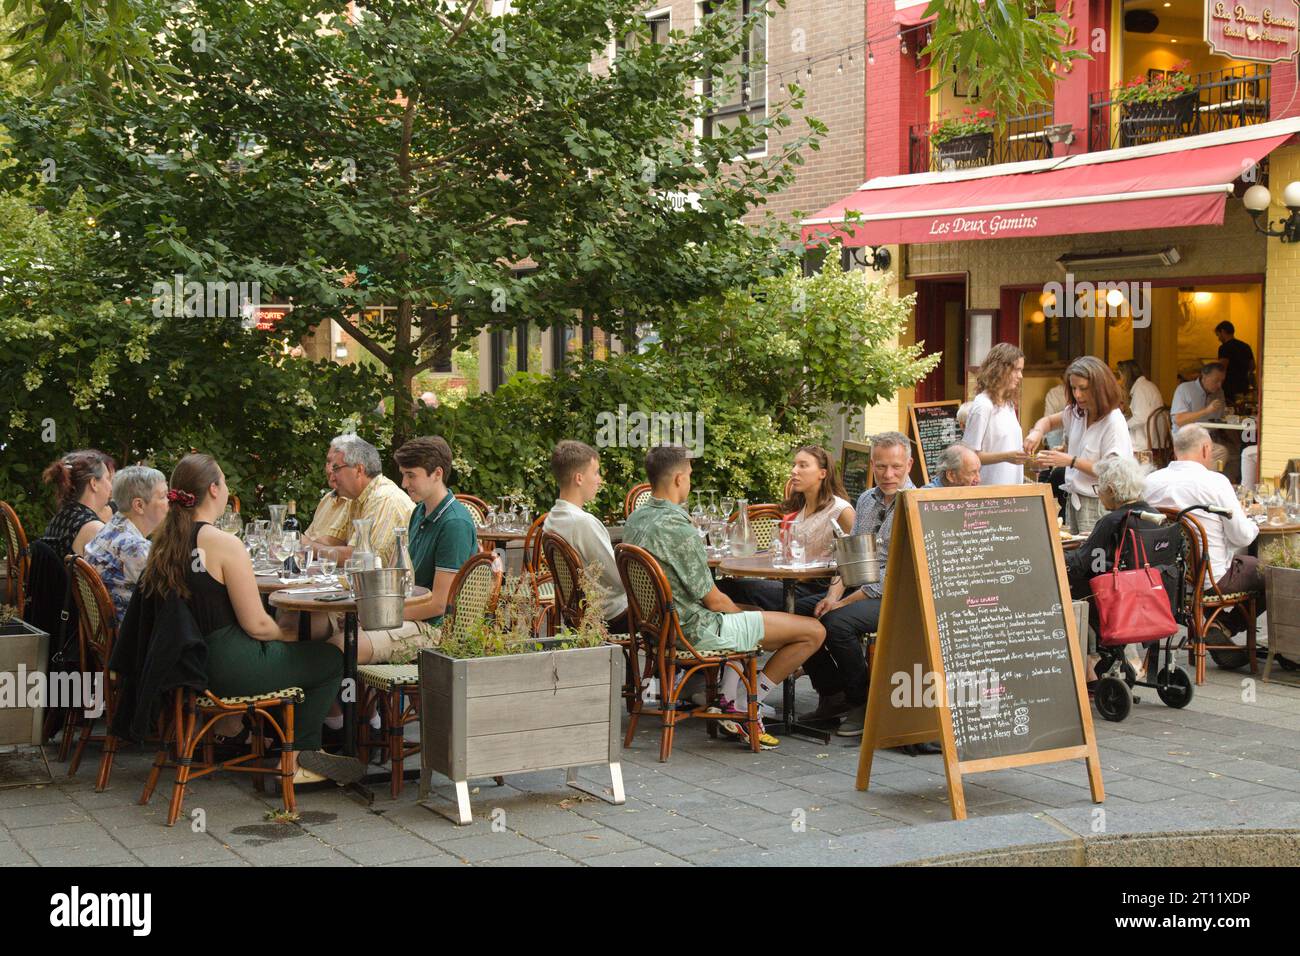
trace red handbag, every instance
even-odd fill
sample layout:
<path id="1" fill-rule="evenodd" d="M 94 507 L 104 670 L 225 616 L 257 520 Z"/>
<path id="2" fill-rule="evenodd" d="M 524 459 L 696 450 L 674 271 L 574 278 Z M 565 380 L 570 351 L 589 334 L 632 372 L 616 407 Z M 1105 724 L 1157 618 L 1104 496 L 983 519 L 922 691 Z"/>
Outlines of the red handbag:
<path id="1" fill-rule="evenodd" d="M 1159 570 L 1149 565 L 1144 544 L 1136 532 L 1130 529 L 1127 533 L 1133 542 L 1133 552 L 1141 566 L 1120 572 L 1120 554 L 1124 540 L 1122 535 L 1116 548 L 1112 571 L 1095 576 L 1089 580 L 1097 610 L 1099 640 L 1101 644 L 1111 646 L 1162 639 L 1176 633 L 1178 628 L 1172 614 L 1168 597 Z"/>

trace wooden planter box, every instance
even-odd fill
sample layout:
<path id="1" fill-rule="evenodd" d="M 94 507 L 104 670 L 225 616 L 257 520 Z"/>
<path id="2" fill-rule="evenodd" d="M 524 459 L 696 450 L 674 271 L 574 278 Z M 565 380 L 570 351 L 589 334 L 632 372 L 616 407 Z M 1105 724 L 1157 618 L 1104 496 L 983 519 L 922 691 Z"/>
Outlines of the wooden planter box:
<path id="1" fill-rule="evenodd" d="M 465 826 L 471 822 L 468 779 L 565 767 L 569 785 L 607 800 L 605 794 L 581 786 L 576 780 L 576 767 L 606 763 L 610 769 L 614 804 L 624 803 L 620 763 L 623 660 L 621 647 L 606 645 L 601 647 L 536 652 L 509 656 L 460 660 L 429 649 L 421 652 L 419 662 L 421 705 L 421 802 L 428 797 L 431 773 L 437 770 L 455 783 L 457 806 L 453 821 Z"/>
<path id="2" fill-rule="evenodd" d="M 8 685 L 0 689 L 0 725 L 0 745 L 40 745 L 43 741 L 43 726 L 46 707 L 10 707 L 7 695 L 12 693 L 24 697 L 31 686 L 30 677 L 35 674 L 45 675 L 47 670 L 49 635 L 21 620 L 0 625 L 0 680 Z"/>
<path id="3" fill-rule="evenodd" d="M 1268 566 L 1263 569 L 1267 607 L 1268 653 L 1263 679 L 1268 682 L 1275 657 L 1279 654 L 1294 662 L 1300 663 L 1300 570 Z"/>
<path id="4" fill-rule="evenodd" d="M 958 167 L 980 166 L 988 164 L 992 157 L 993 135 L 990 131 L 952 138 L 935 146 L 941 168 L 950 165 Z"/>

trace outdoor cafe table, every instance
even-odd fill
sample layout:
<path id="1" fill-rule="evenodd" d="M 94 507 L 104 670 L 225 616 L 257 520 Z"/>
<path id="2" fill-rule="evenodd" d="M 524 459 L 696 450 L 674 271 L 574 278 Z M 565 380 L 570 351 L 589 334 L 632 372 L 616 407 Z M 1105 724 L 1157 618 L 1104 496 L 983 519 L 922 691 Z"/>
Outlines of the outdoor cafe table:
<path id="1" fill-rule="evenodd" d="M 325 601 L 320 599 L 351 593 L 335 586 L 331 591 L 314 590 L 305 594 L 296 594 L 294 590 L 302 585 L 287 585 L 275 590 L 268 599 L 272 606 L 290 611 L 311 612 L 344 612 L 344 680 L 351 680 L 353 693 L 344 695 L 343 707 L 344 723 L 344 752 L 349 756 L 356 756 L 355 710 L 356 704 L 358 627 L 356 601 L 351 599 Z M 431 592 L 428 588 L 417 586 L 406 600 L 407 604 L 423 599 Z M 306 585 L 314 589 L 324 585 Z"/>
<path id="2" fill-rule="evenodd" d="M 719 573 L 739 578 L 759 578 L 781 581 L 783 589 L 783 606 L 787 613 L 794 613 L 796 587 L 799 582 L 824 578 L 834 574 L 834 566 L 826 562 L 797 568 L 774 566 L 772 552 L 764 552 L 748 557 L 724 556 L 718 567 Z M 830 742 L 830 733 L 799 722 L 795 709 L 795 682 L 792 675 L 783 682 L 781 721 L 770 729 L 780 733 L 810 738 L 824 744 Z"/>
<path id="3" fill-rule="evenodd" d="M 476 531 L 479 542 L 493 546 L 488 550 L 494 550 L 499 545 L 515 542 L 522 544 L 526 537 L 527 531 L 490 529 L 478 527 Z M 604 525 L 609 533 L 612 545 L 621 542 L 624 529 L 622 524 L 616 525 Z"/>

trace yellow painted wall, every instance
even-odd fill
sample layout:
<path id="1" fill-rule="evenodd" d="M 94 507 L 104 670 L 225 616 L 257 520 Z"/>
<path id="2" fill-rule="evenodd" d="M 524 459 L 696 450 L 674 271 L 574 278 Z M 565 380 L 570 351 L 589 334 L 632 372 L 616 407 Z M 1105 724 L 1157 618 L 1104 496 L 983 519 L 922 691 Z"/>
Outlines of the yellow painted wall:
<path id="1" fill-rule="evenodd" d="M 1260 476 L 1270 478 L 1280 477 L 1290 457 L 1300 457 L 1300 417 L 1295 409 L 1300 379 L 1300 245 L 1271 239 L 1267 242 L 1267 282 L 1266 287 L 1262 378 L 1263 404 L 1261 415 Z M 1275 205 L 1267 213 L 1272 220 L 1283 216 L 1287 211 L 1276 204 L 1280 185 L 1300 179 L 1300 147 L 1278 149 L 1270 155 L 1270 178 L 1275 195 Z"/>

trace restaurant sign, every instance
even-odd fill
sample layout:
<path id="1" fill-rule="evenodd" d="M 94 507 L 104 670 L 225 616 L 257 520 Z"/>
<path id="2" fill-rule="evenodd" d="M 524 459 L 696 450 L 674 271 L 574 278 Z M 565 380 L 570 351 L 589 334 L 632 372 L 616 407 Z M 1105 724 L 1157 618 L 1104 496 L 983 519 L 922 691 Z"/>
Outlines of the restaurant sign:
<path id="1" fill-rule="evenodd" d="M 1213 53 L 1241 60 L 1261 62 L 1277 62 L 1290 60 L 1297 55 L 1297 25 L 1300 20 L 1300 3 L 1295 0 L 1239 0 L 1233 4 L 1225 0 L 1207 0 L 1204 21 L 1204 38 Z"/>

